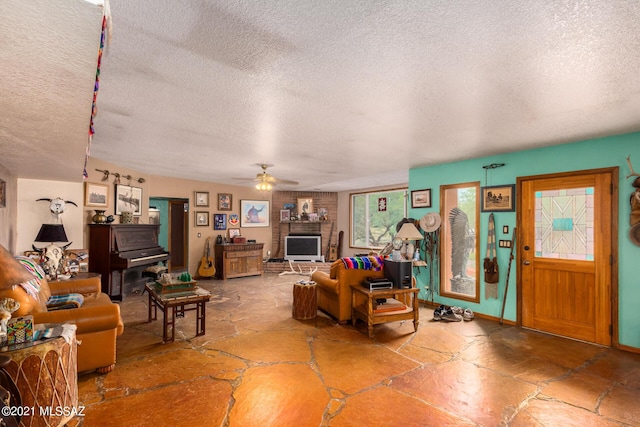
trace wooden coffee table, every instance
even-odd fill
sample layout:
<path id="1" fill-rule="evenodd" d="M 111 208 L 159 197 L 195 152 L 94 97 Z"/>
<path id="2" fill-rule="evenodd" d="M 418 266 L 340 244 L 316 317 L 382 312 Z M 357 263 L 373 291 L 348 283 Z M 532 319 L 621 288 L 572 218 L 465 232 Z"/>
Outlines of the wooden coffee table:
<path id="1" fill-rule="evenodd" d="M 373 339 L 373 326 L 379 324 L 395 321 L 410 320 L 412 319 L 414 324 L 414 331 L 418 331 L 419 319 L 418 300 L 417 296 L 419 289 L 415 287 L 404 289 L 398 289 L 394 288 L 390 289 L 375 290 L 371 291 L 358 284 L 352 284 L 352 324 L 355 325 L 358 318 L 366 322 L 368 326 L 368 336 Z M 393 298 L 406 304 L 406 309 L 398 311 L 375 313 L 373 308 L 375 298 Z M 359 304 L 357 294 L 366 296 L 366 302 Z"/>
<path id="2" fill-rule="evenodd" d="M 149 295 L 149 308 L 148 321 L 157 320 L 157 308 L 161 309 L 163 313 L 163 343 L 173 342 L 175 338 L 175 321 L 176 317 L 184 317 L 184 312 L 189 311 L 196 310 L 196 336 L 200 336 L 205 334 L 205 304 L 211 299 L 211 293 L 203 289 L 197 287 L 191 291 L 162 294 L 156 291 L 155 283 L 147 283 L 145 288 Z M 171 327 L 171 336 L 169 337 L 168 328 Z"/>

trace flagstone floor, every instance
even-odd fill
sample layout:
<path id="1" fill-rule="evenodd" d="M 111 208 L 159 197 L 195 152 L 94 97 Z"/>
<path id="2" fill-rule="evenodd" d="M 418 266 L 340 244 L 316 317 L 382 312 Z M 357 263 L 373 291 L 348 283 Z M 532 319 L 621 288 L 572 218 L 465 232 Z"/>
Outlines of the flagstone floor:
<path id="1" fill-rule="evenodd" d="M 206 310 L 206 335 L 195 338 L 195 311 L 177 320 L 176 342 L 162 345 L 161 320 L 147 323 L 147 295 L 127 297 L 121 306 L 126 331 L 117 341 L 117 366 L 109 375 L 81 374 L 79 380 L 80 403 L 86 407 L 83 426 L 297 426 L 501 426 L 624 426 L 640 424 L 640 355 L 594 346 L 480 319 L 458 323 L 433 322 L 433 309 L 421 306 L 419 331 L 414 334 L 412 321 L 376 325 L 374 339 L 367 338 L 366 325 L 339 325 L 323 314 L 308 322 L 291 319 L 293 282 L 302 277 L 267 274 L 263 277 L 199 282 L 214 295 Z"/>

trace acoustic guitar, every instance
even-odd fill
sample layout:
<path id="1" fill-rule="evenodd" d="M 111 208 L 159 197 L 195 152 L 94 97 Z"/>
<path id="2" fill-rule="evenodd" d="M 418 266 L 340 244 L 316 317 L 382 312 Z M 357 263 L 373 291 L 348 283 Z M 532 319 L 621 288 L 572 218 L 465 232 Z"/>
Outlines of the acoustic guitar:
<path id="1" fill-rule="evenodd" d="M 213 277 L 216 271 L 213 261 L 213 257 L 211 256 L 210 243 L 210 237 L 207 237 L 205 245 L 204 253 L 199 266 L 198 273 L 200 277 Z"/>

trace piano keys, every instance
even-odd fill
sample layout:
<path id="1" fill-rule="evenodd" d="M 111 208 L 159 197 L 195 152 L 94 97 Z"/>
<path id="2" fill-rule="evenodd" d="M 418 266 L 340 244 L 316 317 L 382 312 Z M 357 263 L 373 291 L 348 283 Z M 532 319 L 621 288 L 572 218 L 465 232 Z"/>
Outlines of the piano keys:
<path id="1" fill-rule="evenodd" d="M 90 224 L 89 267 L 90 272 L 102 273 L 102 292 L 107 293 L 112 299 L 121 301 L 123 297 L 125 271 L 136 267 L 145 266 L 167 261 L 170 259 L 170 254 L 158 245 L 159 224 Z M 117 292 L 113 283 L 114 273 L 119 273 L 119 286 Z"/>

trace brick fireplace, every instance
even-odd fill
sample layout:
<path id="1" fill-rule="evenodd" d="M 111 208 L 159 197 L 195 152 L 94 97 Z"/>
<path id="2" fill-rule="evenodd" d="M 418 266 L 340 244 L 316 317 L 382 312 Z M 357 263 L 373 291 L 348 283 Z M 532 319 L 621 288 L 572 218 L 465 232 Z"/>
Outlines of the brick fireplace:
<path id="1" fill-rule="evenodd" d="M 271 213 L 272 223 L 272 249 L 271 258 L 280 258 L 284 257 L 284 237 L 290 234 L 309 234 L 314 235 L 319 233 L 322 237 L 322 243 L 323 255 L 327 256 L 328 243 L 337 244 L 337 208 L 338 194 L 335 192 L 307 192 L 285 191 L 275 191 L 272 195 Z M 324 221 L 302 221 L 280 222 L 280 211 L 284 208 L 285 204 L 297 204 L 298 199 L 313 199 L 313 211 L 316 212 L 322 208 L 326 209 L 328 220 Z"/>

